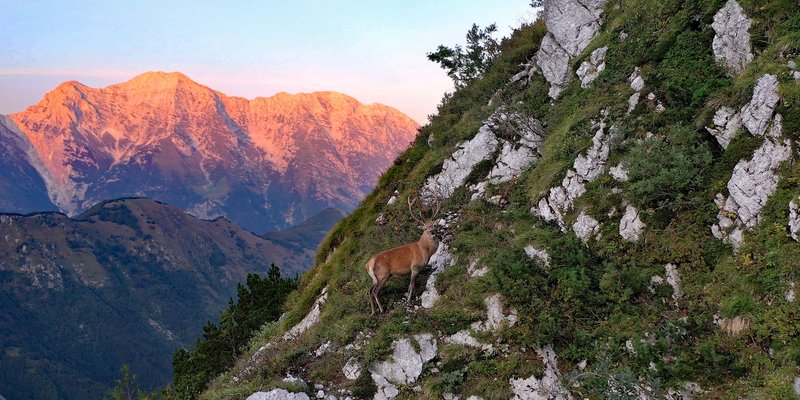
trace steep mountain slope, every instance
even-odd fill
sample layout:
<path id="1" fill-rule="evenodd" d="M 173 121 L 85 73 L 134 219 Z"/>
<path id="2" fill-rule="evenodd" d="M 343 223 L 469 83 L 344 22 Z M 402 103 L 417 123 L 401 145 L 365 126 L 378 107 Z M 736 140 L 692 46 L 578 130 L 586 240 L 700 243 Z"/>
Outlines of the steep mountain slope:
<path id="1" fill-rule="evenodd" d="M 192 345 L 205 321 L 216 319 L 239 283 L 251 272 L 265 274 L 272 263 L 280 266 L 285 276 L 296 276 L 310 265 L 316 243 L 294 243 L 291 249 L 248 232 L 224 217 L 207 222 L 190 216 L 175 207 L 145 199 L 123 199 L 100 203 L 72 219 L 60 213 L 41 213 L 29 215 L 0 214 L 0 305 L 3 311 L 0 321 L 0 391 L 12 399 L 100 398 L 118 376 L 119 367 L 127 362 L 147 386 L 163 385 L 170 375 L 172 353 L 178 348 Z M 335 222 L 328 218 L 316 225 L 321 230 Z"/>
<path id="2" fill-rule="evenodd" d="M 438 114 L 381 179 L 375 191 L 327 237 L 317 256 L 317 267 L 305 274 L 280 323 L 266 326 L 236 367 L 217 378 L 201 399 L 302 399 L 288 392 L 304 391 L 332 398 L 591 399 L 796 398 L 800 393 L 796 284 L 800 276 L 800 184 L 800 118 L 800 13 L 794 0 L 743 1 L 546 0 L 542 20 L 521 27 L 502 43 L 502 52 L 485 75 L 444 99 Z M 420 233 L 405 211 L 405 199 L 417 192 L 442 198 L 441 242 L 427 272 L 419 278 L 413 307 L 403 305 L 409 278 L 392 278 L 381 293 L 387 314 L 370 317 L 367 291 L 372 283 L 363 266 L 374 253 L 416 239 Z"/>
<path id="3" fill-rule="evenodd" d="M 9 122 L 0 122 L 0 193 L 4 193 L 0 199 L 0 209 L 6 212 L 53 211 L 57 209 L 49 199 L 47 189 L 44 182 L 34 166 L 30 163 L 21 149 L 25 148 L 25 143 L 15 134 L 4 127 Z"/>
<path id="4" fill-rule="evenodd" d="M 180 73 L 149 72 L 138 76 L 127 82 L 98 89 L 72 81 L 63 83 L 47 94 L 40 103 L 0 121 L 5 130 L 17 133 L 19 145 L 18 153 L 27 155 L 28 163 L 36 167 L 47 188 L 51 200 L 63 212 L 73 215 L 102 200 L 127 196 L 144 196 L 175 205 L 201 218 L 209 218 L 224 214 L 247 229 L 263 232 L 289 227 L 329 207 L 351 210 L 374 185 L 379 175 L 416 135 L 418 125 L 399 111 L 379 104 L 365 105 L 346 95 L 330 92 L 291 95 L 283 93 L 270 97 L 251 100 L 227 96 L 197 83 Z M 23 203 L 12 203 L 16 209 L 39 211 Z M 22 176 L 31 179 L 27 170 Z"/>

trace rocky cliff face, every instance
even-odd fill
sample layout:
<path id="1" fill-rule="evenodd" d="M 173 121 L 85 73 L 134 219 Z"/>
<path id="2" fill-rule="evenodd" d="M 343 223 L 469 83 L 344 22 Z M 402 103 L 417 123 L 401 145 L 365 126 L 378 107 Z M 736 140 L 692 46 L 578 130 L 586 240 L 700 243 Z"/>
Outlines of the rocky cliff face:
<path id="1" fill-rule="evenodd" d="M 26 111 L 8 116 L 2 123 L 4 131 L 15 133 L 16 151 L 21 158 L 18 168 L 29 165 L 19 176 L 34 183 L 43 180 L 50 199 L 62 212 L 74 215 L 102 200 L 126 196 L 144 196 L 175 205 L 201 218 L 209 218 L 224 214 L 241 225 L 256 232 L 264 232 L 293 225 L 328 207 L 352 209 L 374 185 L 380 175 L 416 135 L 417 123 L 398 111 L 380 104 L 364 105 L 349 96 L 331 92 L 291 95 L 282 93 L 269 98 L 246 99 L 227 96 L 195 82 L 180 73 L 144 73 L 125 83 L 97 89 L 74 82 L 63 83 Z M 26 211 L 38 211 L 25 203 L 13 203 L 14 208 Z M 41 197 L 41 185 L 25 193 Z M 31 165 L 39 174 L 31 174 Z"/>
<path id="2" fill-rule="evenodd" d="M 217 378 L 200 398 L 213 399 L 226 392 L 250 399 L 316 398 L 574 399 L 593 398 L 680 399 L 732 397 L 789 398 L 799 395 L 796 285 L 800 263 L 799 230 L 800 87 L 796 65 L 800 56 L 799 9 L 785 2 L 706 1 L 546 0 L 542 20 L 516 29 L 484 79 L 449 96 L 415 143 L 387 172 L 388 179 L 335 229 L 320 249 L 316 264 L 279 325 L 257 341 L 236 367 Z M 371 317 L 366 292 L 372 281 L 361 266 L 376 252 L 416 239 L 419 232 L 405 211 L 405 200 L 419 191 L 429 203 L 438 197 L 444 209 L 437 219 L 439 246 L 419 280 L 412 307 L 404 304 L 408 278 L 392 278 L 381 293 L 388 313 Z"/>

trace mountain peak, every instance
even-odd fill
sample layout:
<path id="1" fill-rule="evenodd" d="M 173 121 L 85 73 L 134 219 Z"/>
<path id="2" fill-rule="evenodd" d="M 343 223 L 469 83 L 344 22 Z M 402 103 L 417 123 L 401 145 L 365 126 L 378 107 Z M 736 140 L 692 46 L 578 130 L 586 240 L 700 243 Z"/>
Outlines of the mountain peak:
<path id="1" fill-rule="evenodd" d="M 150 92 L 155 91 L 167 90 L 171 91 L 180 88 L 205 89 L 211 91 L 211 89 L 198 83 L 183 73 L 179 72 L 150 71 L 138 75 L 126 82 L 110 86 L 107 88 L 121 89 L 127 92 L 144 91 Z"/>

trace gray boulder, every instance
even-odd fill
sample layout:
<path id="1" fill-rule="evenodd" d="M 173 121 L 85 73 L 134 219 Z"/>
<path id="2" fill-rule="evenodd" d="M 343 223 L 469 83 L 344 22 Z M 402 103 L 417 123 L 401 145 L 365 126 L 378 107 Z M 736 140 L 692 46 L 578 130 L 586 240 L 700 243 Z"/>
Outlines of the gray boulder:
<path id="1" fill-rule="evenodd" d="M 600 29 L 600 18 L 605 0 L 547 0 L 544 5 L 544 18 L 548 31 L 541 44 L 536 56 L 536 61 L 541 70 L 544 77 L 550 84 L 549 96 L 555 99 L 572 79 L 573 73 L 570 67 L 570 60 L 584 51 Z"/>
<path id="2" fill-rule="evenodd" d="M 730 107 L 722 106 L 716 112 L 713 118 L 714 127 L 706 127 L 707 131 L 713 135 L 723 149 L 726 149 L 737 132 L 742 127 L 741 115 L 731 108 Z"/>
<path id="3" fill-rule="evenodd" d="M 776 191 L 779 178 L 778 171 L 781 164 L 791 158 L 791 144 L 789 140 L 781 141 L 777 139 L 781 131 L 781 116 L 777 114 L 767 139 L 754 153 L 751 159 L 739 161 L 735 167 L 727 186 L 729 193 L 728 198 L 718 194 L 717 203 L 720 208 L 718 215 L 718 221 L 712 228 L 712 232 L 715 237 L 730 244 L 736 249 L 740 247 L 744 230 L 754 227 L 760 222 L 761 211 L 770 197 Z"/>
<path id="4" fill-rule="evenodd" d="M 581 87 L 585 89 L 589 87 L 591 84 L 605 68 L 605 58 L 607 53 L 608 47 L 604 46 L 593 51 L 588 59 L 581 64 L 577 71 L 577 75 L 581 81 Z"/>
<path id="5" fill-rule="evenodd" d="M 716 33 L 712 44 L 715 57 L 724 67 L 729 75 L 734 77 L 740 74 L 753 59 L 750 37 L 748 30 L 752 23 L 736 0 L 729 0 L 726 4 L 714 17 L 712 27 Z"/>
<path id="6" fill-rule="evenodd" d="M 742 123 L 752 135 L 759 136 L 764 136 L 775 109 L 780 99 L 779 94 L 779 83 L 776 77 L 770 74 L 766 74 L 757 81 L 751 101 L 742 108 L 741 113 L 741 119 Z"/>

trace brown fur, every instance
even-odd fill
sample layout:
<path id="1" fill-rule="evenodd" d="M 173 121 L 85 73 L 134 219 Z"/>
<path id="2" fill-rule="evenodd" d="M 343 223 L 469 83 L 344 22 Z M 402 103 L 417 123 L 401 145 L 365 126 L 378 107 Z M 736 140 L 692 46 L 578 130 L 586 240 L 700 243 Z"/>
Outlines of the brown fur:
<path id="1" fill-rule="evenodd" d="M 390 277 L 395 276 L 403 276 L 411 274 L 410 282 L 407 297 L 407 301 L 410 306 L 414 290 L 415 280 L 420 270 L 428 264 L 430 258 L 439 245 L 430 233 L 435 223 L 428 221 L 423 226 L 424 231 L 419 240 L 376 254 L 367 262 L 366 267 L 374 283 L 369 291 L 370 307 L 374 315 L 376 303 L 380 313 L 385 312 L 378 298 L 379 292 Z"/>

